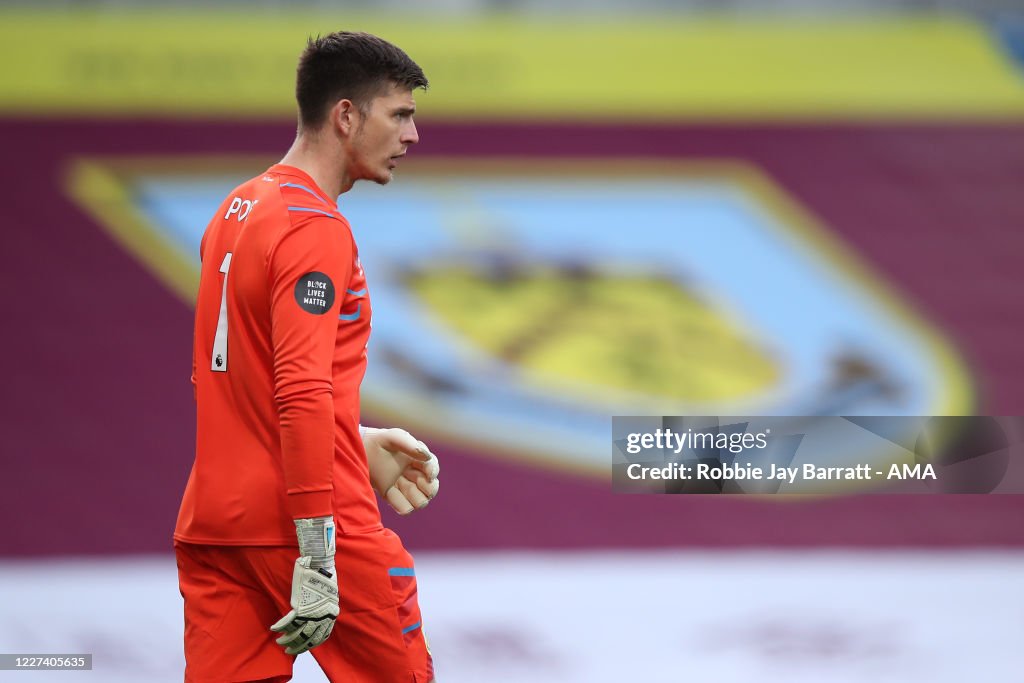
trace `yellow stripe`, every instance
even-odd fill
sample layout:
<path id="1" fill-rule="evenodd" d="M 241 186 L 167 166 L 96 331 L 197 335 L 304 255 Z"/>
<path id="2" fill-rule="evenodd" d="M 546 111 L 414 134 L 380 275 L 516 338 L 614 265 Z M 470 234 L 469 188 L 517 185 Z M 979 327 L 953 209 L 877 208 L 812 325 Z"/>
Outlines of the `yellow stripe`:
<path id="1" fill-rule="evenodd" d="M 136 207 L 130 195 L 128 182 L 115 171 L 114 166 L 91 160 L 79 159 L 70 164 L 65 181 L 67 192 L 118 243 L 142 262 L 170 290 L 190 305 L 194 305 L 198 288 L 199 270 L 197 265 L 198 254 L 192 259 L 156 229 Z"/>
<path id="2" fill-rule="evenodd" d="M 469 21 L 389 20 L 371 16 L 342 19 L 335 15 L 163 11 L 110 14 L 74 9 L 59 14 L 5 9 L 0 14 L 0 112 L 85 115 L 146 114 L 181 116 L 292 116 L 294 67 L 307 35 L 343 28 L 373 31 L 403 46 L 424 68 L 433 86 L 418 97 L 424 117 L 557 118 L 606 120 L 753 119 L 971 118 L 1004 119 L 1024 115 L 1024 80 L 980 25 L 963 18 L 933 16 L 844 21 L 741 21 L 710 18 L 578 22 L 561 18 L 543 24 L 491 17 Z"/>
<path id="3" fill-rule="evenodd" d="M 919 339 L 929 351 L 937 366 L 941 380 L 941 392 L 933 398 L 928 414 L 937 416 L 960 415 L 973 415 L 976 405 L 976 397 L 966 364 L 948 340 L 906 303 L 890 283 L 829 230 L 811 213 L 763 173 L 750 165 L 737 163 L 733 171 L 735 180 L 764 203 L 778 219 L 778 224 L 790 231 L 803 242 L 811 245 L 849 279 L 853 281 L 887 312 L 905 325 L 909 332 Z"/>

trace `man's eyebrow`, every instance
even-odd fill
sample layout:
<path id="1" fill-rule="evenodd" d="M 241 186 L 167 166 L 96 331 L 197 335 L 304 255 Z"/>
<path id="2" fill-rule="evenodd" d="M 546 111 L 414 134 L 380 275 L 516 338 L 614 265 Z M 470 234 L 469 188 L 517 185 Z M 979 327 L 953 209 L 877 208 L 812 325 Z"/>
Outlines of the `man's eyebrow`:
<path id="1" fill-rule="evenodd" d="M 393 113 L 396 114 L 411 115 L 415 113 L 417 107 L 413 106 L 396 107 L 393 111 Z"/>

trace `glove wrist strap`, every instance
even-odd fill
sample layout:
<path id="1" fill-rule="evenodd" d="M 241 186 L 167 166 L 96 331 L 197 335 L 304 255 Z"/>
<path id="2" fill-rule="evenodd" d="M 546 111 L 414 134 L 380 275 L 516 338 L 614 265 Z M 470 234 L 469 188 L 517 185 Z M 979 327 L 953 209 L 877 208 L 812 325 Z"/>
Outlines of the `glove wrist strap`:
<path id="1" fill-rule="evenodd" d="M 335 563 L 334 559 L 336 550 L 335 539 L 335 524 L 332 517 L 294 519 L 299 545 L 300 555 L 311 559 L 310 568 L 317 569 L 322 567 L 333 569 Z"/>

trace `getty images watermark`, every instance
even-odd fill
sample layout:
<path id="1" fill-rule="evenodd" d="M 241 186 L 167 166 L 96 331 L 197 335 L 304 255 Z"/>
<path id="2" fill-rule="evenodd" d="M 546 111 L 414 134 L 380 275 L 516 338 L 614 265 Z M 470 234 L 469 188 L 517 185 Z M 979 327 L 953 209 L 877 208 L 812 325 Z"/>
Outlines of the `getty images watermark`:
<path id="1" fill-rule="evenodd" d="M 643 416 L 613 418 L 612 451 L 613 490 L 624 493 L 655 493 L 820 494 L 841 492 L 910 493 L 1024 493 L 1024 418 L 977 416 L 965 417 L 743 417 Z"/>

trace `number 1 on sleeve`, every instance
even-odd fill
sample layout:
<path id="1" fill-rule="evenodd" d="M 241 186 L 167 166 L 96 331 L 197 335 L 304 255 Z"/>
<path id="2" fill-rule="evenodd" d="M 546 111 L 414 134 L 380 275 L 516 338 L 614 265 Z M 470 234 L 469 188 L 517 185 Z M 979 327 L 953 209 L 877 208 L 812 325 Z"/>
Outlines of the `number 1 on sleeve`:
<path id="1" fill-rule="evenodd" d="M 227 302 L 228 272 L 232 256 L 232 252 L 227 252 L 219 270 L 224 276 L 218 322 L 216 329 L 212 353 L 211 370 L 215 372 L 227 372 L 228 313 Z"/>

